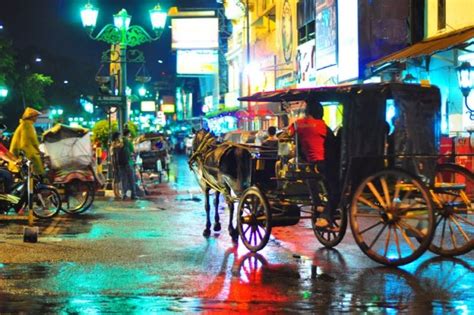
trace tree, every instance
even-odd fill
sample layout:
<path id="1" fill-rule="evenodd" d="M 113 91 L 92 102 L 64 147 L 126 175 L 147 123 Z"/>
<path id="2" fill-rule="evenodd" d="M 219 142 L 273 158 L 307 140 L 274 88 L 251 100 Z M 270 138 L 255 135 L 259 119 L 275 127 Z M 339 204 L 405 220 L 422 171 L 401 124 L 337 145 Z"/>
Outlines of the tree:
<path id="1" fill-rule="evenodd" d="M 15 67 L 15 55 L 10 41 L 9 41 L 4 38 L 0 37 L 0 84 L 4 84 L 11 90 L 14 82 L 16 78 Z"/>
<path id="2" fill-rule="evenodd" d="M 22 95 L 22 100 L 25 108 L 27 106 L 39 109 L 48 104 L 45 98 L 45 88 L 53 83 L 51 77 L 42 74 L 36 73 L 26 74 L 24 81 L 20 83 L 20 87 Z"/>
<path id="3" fill-rule="evenodd" d="M 118 131 L 118 125 L 116 121 L 112 122 L 111 127 L 111 131 L 110 129 L 108 120 L 101 120 L 96 122 L 92 128 L 92 139 L 93 143 L 98 141 L 102 147 L 108 147 L 109 135 L 109 134 L 113 132 Z"/>

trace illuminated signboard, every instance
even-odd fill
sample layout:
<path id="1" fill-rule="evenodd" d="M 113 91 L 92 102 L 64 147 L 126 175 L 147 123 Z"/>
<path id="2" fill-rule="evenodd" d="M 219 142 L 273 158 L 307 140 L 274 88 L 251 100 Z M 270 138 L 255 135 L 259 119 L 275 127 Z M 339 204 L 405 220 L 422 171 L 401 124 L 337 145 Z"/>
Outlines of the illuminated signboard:
<path id="1" fill-rule="evenodd" d="M 338 1 L 338 13 L 339 17 L 338 24 L 338 67 L 339 75 L 338 80 L 341 82 L 353 79 L 357 79 L 359 75 L 359 62 L 358 31 L 358 0 L 347 0 L 345 1 Z"/>
<path id="2" fill-rule="evenodd" d="M 175 111 L 175 105 L 173 104 L 162 104 L 161 107 L 161 111 L 164 113 L 174 113 Z"/>
<path id="3" fill-rule="evenodd" d="M 337 27 L 336 16 L 336 6 L 334 0 L 316 0 L 316 40 L 318 44 L 316 47 L 316 66 L 318 70 L 336 64 L 336 47 L 337 43 L 336 32 Z"/>
<path id="4" fill-rule="evenodd" d="M 297 86 L 298 88 L 311 87 L 315 86 L 316 82 L 315 55 L 315 51 L 316 47 L 315 45 L 315 41 L 312 40 L 298 46 L 298 50 L 296 56 L 296 74 Z"/>
<path id="5" fill-rule="evenodd" d="M 218 18 L 174 18 L 172 21 L 172 49 L 214 49 L 218 48 Z"/>
<path id="6" fill-rule="evenodd" d="M 177 50 L 177 74 L 193 74 L 197 75 L 202 74 L 218 74 L 218 54 L 216 50 Z"/>
<path id="7" fill-rule="evenodd" d="M 140 107 L 142 112 L 155 112 L 156 108 L 155 102 L 153 101 L 141 101 Z"/>

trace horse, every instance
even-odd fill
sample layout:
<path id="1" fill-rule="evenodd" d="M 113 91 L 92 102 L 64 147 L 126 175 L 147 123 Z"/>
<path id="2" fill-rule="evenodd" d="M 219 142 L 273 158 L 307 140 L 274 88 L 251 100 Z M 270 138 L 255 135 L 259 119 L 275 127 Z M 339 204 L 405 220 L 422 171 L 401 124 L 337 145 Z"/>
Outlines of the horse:
<path id="1" fill-rule="evenodd" d="M 236 144 L 230 142 L 218 143 L 216 137 L 210 132 L 204 129 L 200 129 L 195 135 L 192 146 L 192 153 L 188 161 L 190 168 L 196 176 L 200 186 L 205 195 L 206 226 L 203 232 L 203 236 L 209 237 L 211 232 L 210 207 L 210 191 L 214 189 L 215 193 L 214 207 L 215 211 L 214 220 L 214 231 L 221 231 L 220 218 L 218 212 L 219 198 L 221 193 L 224 196 L 230 212 L 228 228 L 229 234 L 235 243 L 238 238 L 238 230 L 233 226 L 234 205 L 235 197 L 232 197 L 232 193 L 236 196 L 241 195 L 245 189 L 250 186 L 250 169 L 251 155 L 249 151 L 245 146 Z"/>

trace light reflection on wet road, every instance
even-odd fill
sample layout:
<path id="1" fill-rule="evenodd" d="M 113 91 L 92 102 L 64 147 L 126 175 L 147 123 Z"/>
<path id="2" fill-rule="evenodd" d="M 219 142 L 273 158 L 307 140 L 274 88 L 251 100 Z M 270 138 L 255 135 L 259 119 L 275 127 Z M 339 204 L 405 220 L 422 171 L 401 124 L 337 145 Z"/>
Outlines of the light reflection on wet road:
<path id="1" fill-rule="evenodd" d="M 142 200 L 135 203 L 104 200 L 96 203 L 94 210 L 77 219 L 63 217 L 56 222 L 54 228 L 43 228 L 50 234 L 41 236 L 38 244 L 23 243 L 19 234 L 22 226 L 13 224 L 0 225 L 0 313 L 65 313 L 88 314 L 113 313 L 159 314 L 180 312 L 189 313 L 213 312 L 222 313 L 317 313 L 338 312 L 361 313 L 449 313 L 468 314 L 474 310 L 474 274 L 472 268 L 474 258 L 472 252 L 457 259 L 445 259 L 427 253 L 417 261 L 402 268 L 387 268 L 374 263 L 361 252 L 348 232 L 343 243 L 333 250 L 321 249 L 306 221 L 292 227 L 275 228 L 273 236 L 266 248 L 257 254 L 249 254 L 244 245 L 233 246 L 225 229 L 207 239 L 201 236 L 205 220 L 202 197 L 195 194 L 198 186 L 188 174 L 185 158 L 179 157 L 175 161 L 179 167 L 171 171 L 170 184 L 155 200 Z M 227 227 L 227 210 L 221 217 L 222 226 Z"/>

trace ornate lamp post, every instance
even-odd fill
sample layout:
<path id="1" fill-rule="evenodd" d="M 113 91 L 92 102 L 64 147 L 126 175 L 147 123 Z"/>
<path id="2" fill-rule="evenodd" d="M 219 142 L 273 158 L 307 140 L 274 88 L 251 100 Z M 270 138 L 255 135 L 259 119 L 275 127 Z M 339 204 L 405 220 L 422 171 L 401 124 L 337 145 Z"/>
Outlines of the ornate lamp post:
<path id="1" fill-rule="evenodd" d="M 463 62 L 460 66 L 456 68 L 458 76 L 458 83 L 465 100 L 465 105 L 469 112 L 471 120 L 474 120 L 474 109 L 471 108 L 468 102 L 468 97 L 471 91 L 474 87 L 474 67 L 468 62 Z"/>
<path id="2" fill-rule="evenodd" d="M 119 45 L 120 49 L 119 57 L 120 67 L 120 75 L 119 94 L 123 99 L 118 117 L 119 128 L 122 130 L 123 124 L 127 122 L 129 116 L 126 99 L 127 75 L 127 47 L 133 47 L 147 42 L 151 42 L 160 38 L 163 32 L 166 22 L 167 14 L 161 10 L 159 4 L 149 11 L 152 26 L 155 36 L 149 35 L 142 27 L 135 25 L 130 25 L 131 17 L 124 8 L 113 16 L 114 20 L 114 24 L 106 24 L 96 36 L 92 36 L 95 28 L 99 10 L 88 2 L 81 11 L 81 17 L 83 26 L 87 31 L 90 37 L 94 40 L 103 41 L 109 44 L 115 45 Z"/>

